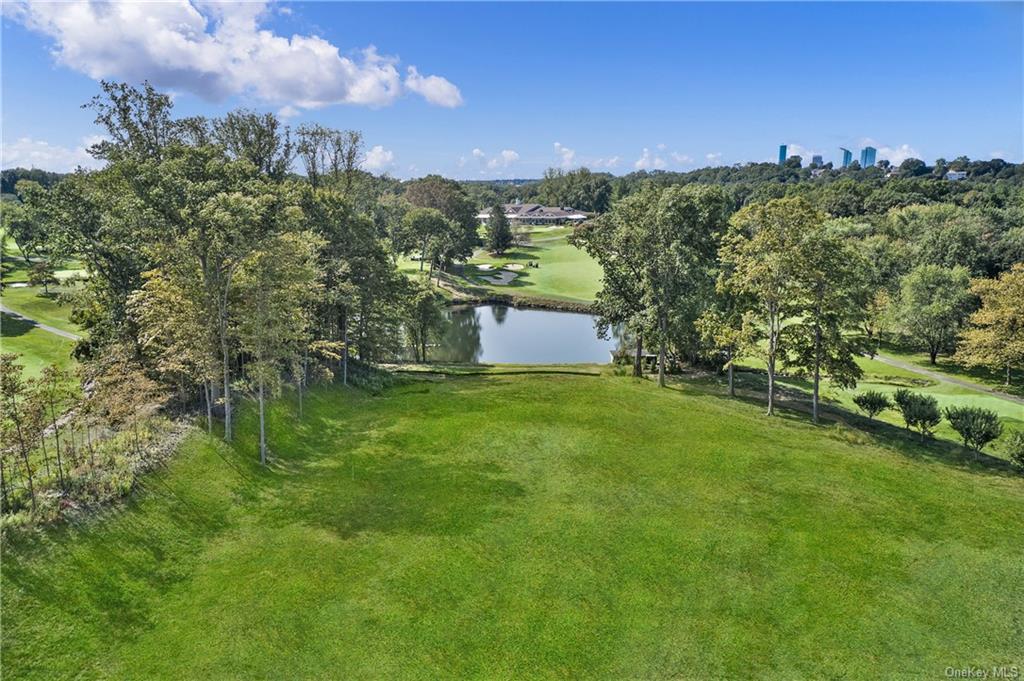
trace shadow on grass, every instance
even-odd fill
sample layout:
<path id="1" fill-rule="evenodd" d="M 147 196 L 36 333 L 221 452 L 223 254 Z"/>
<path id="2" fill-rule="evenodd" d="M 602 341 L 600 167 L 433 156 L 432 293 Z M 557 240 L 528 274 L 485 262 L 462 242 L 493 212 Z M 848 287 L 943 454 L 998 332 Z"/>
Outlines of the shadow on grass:
<path id="1" fill-rule="evenodd" d="M 12 337 L 18 337 L 28 333 L 37 326 L 34 322 L 23 318 L 13 316 L 3 312 L 0 316 L 0 327 L 2 327 L 0 335 L 5 338 Z"/>
<path id="2" fill-rule="evenodd" d="M 1007 461 L 984 453 L 976 453 L 957 443 L 932 437 L 922 440 L 919 434 L 883 421 L 872 420 L 831 400 L 822 399 L 819 426 L 833 429 L 825 431 L 830 437 L 853 444 L 868 443 L 888 449 L 908 458 L 928 463 L 950 466 L 971 472 L 1006 477 L 1015 477 L 1019 475 Z M 764 372 L 740 371 L 735 373 L 736 397 L 730 397 L 724 387 L 725 377 L 707 376 L 690 379 L 679 387 L 700 387 L 702 394 L 718 399 L 737 401 L 766 410 L 767 378 Z M 812 426 L 811 417 L 810 381 L 785 377 L 786 385 L 780 388 L 777 397 L 775 418 Z M 842 427 L 853 432 L 844 433 Z"/>

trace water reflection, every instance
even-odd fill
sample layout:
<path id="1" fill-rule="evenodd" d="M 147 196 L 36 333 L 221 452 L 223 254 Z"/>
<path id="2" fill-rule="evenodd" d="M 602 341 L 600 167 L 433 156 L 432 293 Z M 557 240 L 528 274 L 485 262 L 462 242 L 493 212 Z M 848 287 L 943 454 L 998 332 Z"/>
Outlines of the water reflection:
<path id="1" fill-rule="evenodd" d="M 500 305 L 451 308 L 446 314 L 448 321 L 440 342 L 428 349 L 428 360 L 436 362 L 549 364 L 572 363 L 608 363 L 611 352 L 625 342 L 619 331 L 612 329 L 608 339 L 598 338 L 592 315 L 544 310 L 521 309 Z"/>

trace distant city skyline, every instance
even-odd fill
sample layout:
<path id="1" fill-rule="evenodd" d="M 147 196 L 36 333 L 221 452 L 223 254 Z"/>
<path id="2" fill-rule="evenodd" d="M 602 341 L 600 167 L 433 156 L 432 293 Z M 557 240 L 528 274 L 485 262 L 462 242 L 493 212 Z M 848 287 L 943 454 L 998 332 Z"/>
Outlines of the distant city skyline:
<path id="1" fill-rule="evenodd" d="M 149 81 L 174 96 L 177 115 L 219 116 L 237 106 L 276 113 L 292 126 L 311 123 L 362 131 L 366 144 L 364 169 L 406 178 L 434 172 L 462 179 L 539 177 L 546 168 L 586 168 L 620 174 L 638 170 L 675 170 L 776 160 L 768 140 L 787 145 L 787 154 L 841 163 L 840 148 L 877 148 L 876 159 L 898 164 L 911 156 L 927 162 L 959 156 L 1024 161 L 1023 5 L 1019 3 L 553 3 L 205 3 L 47 3 L 4 3 L 2 18 L 2 165 L 67 171 L 79 164 L 96 167 L 85 149 L 102 134 L 82 105 L 98 92 L 97 80 Z M 900 50 L 822 50 L 818 42 L 794 39 L 778 50 L 778 35 L 821 36 L 839 25 L 850 35 L 870 34 L 877 45 L 900 45 Z M 505 26 L 566 26 L 583 39 L 571 50 L 554 46 L 551 30 L 516 31 L 514 41 L 497 39 Z M 935 60 L 935 45 L 955 45 L 956 58 Z"/>

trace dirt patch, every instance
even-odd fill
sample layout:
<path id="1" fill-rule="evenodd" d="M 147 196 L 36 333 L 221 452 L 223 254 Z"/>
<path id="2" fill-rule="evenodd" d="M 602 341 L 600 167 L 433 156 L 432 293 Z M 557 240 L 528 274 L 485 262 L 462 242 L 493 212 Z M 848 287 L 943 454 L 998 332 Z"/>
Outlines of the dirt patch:
<path id="1" fill-rule="evenodd" d="M 504 265 L 504 270 L 518 271 L 524 269 L 524 265 L 517 263 L 512 263 Z"/>

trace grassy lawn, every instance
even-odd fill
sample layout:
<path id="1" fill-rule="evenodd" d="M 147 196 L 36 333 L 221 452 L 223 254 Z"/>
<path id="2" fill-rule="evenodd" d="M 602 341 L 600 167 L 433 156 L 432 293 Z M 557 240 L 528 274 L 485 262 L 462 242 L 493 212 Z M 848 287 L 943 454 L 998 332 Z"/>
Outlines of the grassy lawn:
<path id="1" fill-rule="evenodd" d="M 995 371 L 982 367 L 966 367 L 953 362 L 950 356 L 937 356 L 936 365 L 931 365 L 927 352 L 917 350 L 904 344 L 882 343 L 879 348 L 880 352 L 890 357 L 904 361 L 928 370 L 940 372 L 963 380 L 975 382 L 1000 391 L 1024 397 L 1024 373 L 1018 369 L 1011 376 L 1011 386 L 1007 387 L 1005 383 L 1005 373 L 1001 371 Z"/>
<path id="2" fill-rule="evenodd" d="M 21 355 L 19 362 L 25 367 L 27 376 L 32 377 L 38 376 L 44 366 L 55 364 L 73 370 L 76 361 L 70 355 L 76 342 L 58 336 L 19 319 L 3 314 L 0 323 L 0 350 L 4 353 L 15 353 Z"/>
<path id="3" fill-rule="evenodd" d="M 4 669 L 11 678 L 668 678 L 942 678 L 947 666 L 1022 664 L 1024 656 L 1019 604 L 1024 603 L 1024 478 L 916 446 L 901 437 L 813 427 L 800 418 L 762 418 L 760 405 L 721 398 L 695 382 L 660 391 L 654 384 L 609 375 L 522 374 L 446 377 L 406 382 L 374 396 L 355 390 L 321 389 L 310 395 L 302 422 L 285 402 L 277 403 L 270 418 L 273 465 L 264 471 L 256 464 L 253 413 L 246 411 L 234 447 L 195 435 L 166 469 L 149 477 L 133 500 L 94 521 L 18 538 L 3 553 Z"/>
<path id="4" fill-rule="evenodd" d="M 585 252 L 570 245 L 565 240 L 572 228 L 544 229 L 532 232 L 532 245 L 513 248 L 502 256 L 494 257 L 483 251 L 478 251 L 459 273 L 453 273 L 452 280 L 456 285 L 473 287 L 482 291 L 508 295 L 541 298 L 579 303 L 591 303 L 600 289 L 601 267 Z M 487 271 L 477 270 L 476 265 L 487 264 L 499 268 L 507 264 L 524 265 L 523 269 L 516 271 L 517 278 L 507 285 L 495 285 L 487 279 L 497 273 L 493 270 Z M 410 274 L 418 272 L 419 262 L 404 258 L 399 265 L 401 270 Z M 529 262 L 540 264 L 537 268 L 526 267 Z"/>
<path id="5" fill-rule="evenodd" d="M 8 287 L 0 295 L 0 301 L 6 307 L 20 314 L 44 324 L 73 333 L 80 334 L 82 329 L 77 325 L 69 321 L 70 305 L 59 302 L 58 295 L 75 289 L 67 287 L 51 287 L 48 296 L 41 287 L 24 287 L 12 288 Z"/>

